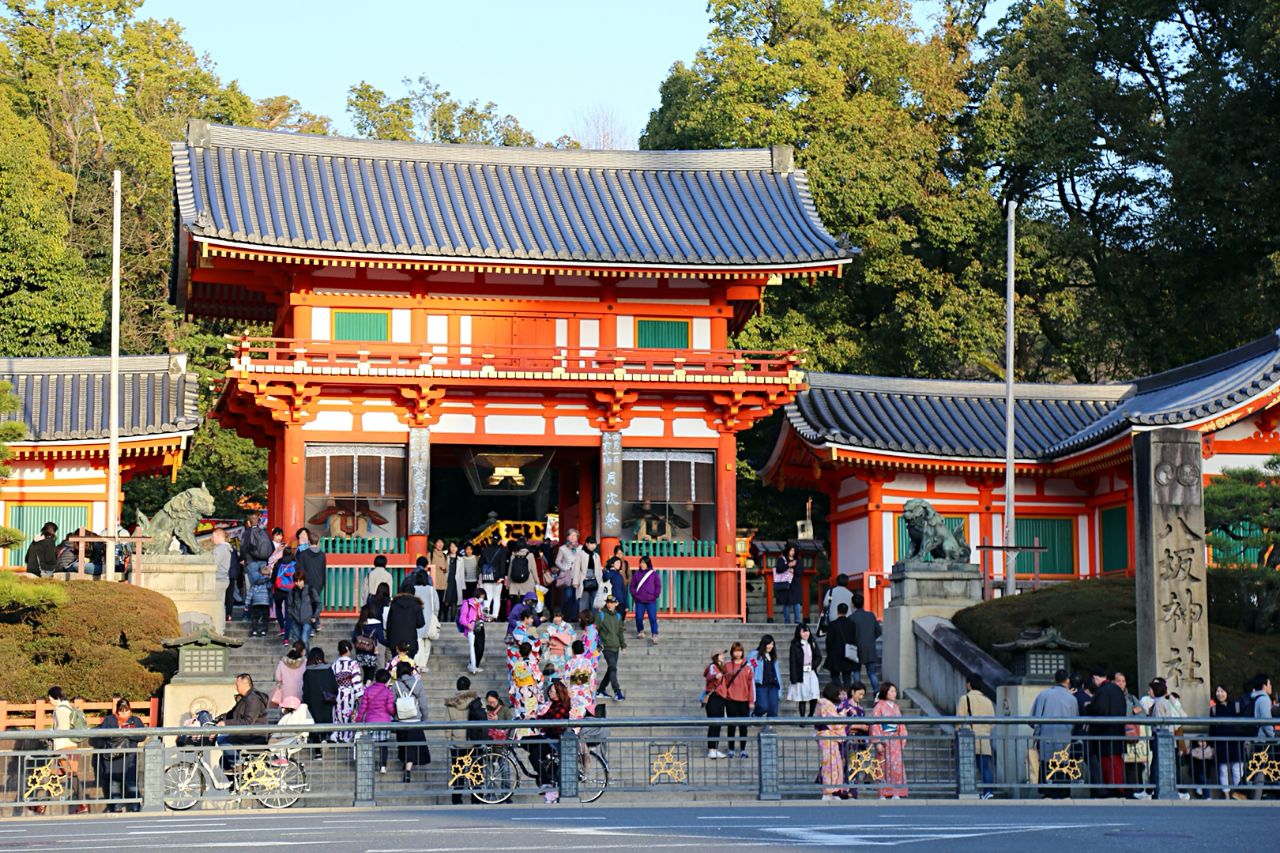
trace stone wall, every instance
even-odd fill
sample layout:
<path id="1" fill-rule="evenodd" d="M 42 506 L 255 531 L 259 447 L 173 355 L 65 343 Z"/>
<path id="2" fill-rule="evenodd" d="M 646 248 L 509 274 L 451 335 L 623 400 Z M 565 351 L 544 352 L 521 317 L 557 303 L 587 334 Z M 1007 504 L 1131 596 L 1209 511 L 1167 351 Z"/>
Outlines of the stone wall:
<path id="1" fill-rule="evenodd" d="M 1013 680 L 1012 674 L 973 642 L 947 619 L 934 616 L 916 618 L 913 627 L 915 645 L 918 687 L 943 714 L 954 714 L 958 700 L 965 692 L 965 678 L 973 678 L 977 687 L 994 700 L 997 688 Z"/>
<path id="2" fill-rule="evenodd" d="M 191 555 L 164 554 L 160 555 L 135 555 L 133 566 L 133 581 L 136 585 L 159 592 L 173 601 L 178 612 L 178 619 L 184 633 L 193 633 L 202 626 L 208 626 L 216 631 L 221 630 L 225 615 L 223 605 L 225 586 L 217 581 L 215 563 L 211 554 Z"/>

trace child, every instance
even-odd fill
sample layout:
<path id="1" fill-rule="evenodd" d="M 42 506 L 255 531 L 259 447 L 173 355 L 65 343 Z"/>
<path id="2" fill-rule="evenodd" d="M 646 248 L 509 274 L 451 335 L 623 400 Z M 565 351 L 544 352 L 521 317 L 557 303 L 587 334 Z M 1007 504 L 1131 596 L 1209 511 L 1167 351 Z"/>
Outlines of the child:
<path id="1" fill-rule="evenodd" d="M 251 586 L 249 600 L 249 608 L 251 619 L 250 636 L 257 637 L 266 637 L 266 627 L 269 616 L 272 596 L 271 583 L 272 568 L 264 564 L 260 569 L 257 575 L 249 579 Z"/>
<path id="2" fill-rule="evenodd" d="M 546 660 L 557 672 L 563 671 L 565 662 L 570 655 L 570 649 L 576 637 L 573 627 L 564 618 L 564 612 L 556 611 L 547 627 L 545 636 Z"/>

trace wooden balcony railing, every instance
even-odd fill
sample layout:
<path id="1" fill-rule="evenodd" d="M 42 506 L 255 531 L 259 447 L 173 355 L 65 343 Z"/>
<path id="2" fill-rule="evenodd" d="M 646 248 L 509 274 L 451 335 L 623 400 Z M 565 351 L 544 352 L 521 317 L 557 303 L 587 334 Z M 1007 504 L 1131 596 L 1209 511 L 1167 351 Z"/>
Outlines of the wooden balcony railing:
<path id="1" fill-rule="evenodd" d="M 426 375 L 456 373 L 479 375 L 514 372 L 539 373 L 551 376 L 578 374 L 633 374 L 666 375 L 677 380 L 693 377 L 705 377 L 723 381 L 789 381 L 802 364 L 800 351 L 693 350 L 689 349 L 614 349 L 516 345 L 425 345 L 383 342 L 325 341 L 229 335 L 233 371 L 284 373 Z"/>

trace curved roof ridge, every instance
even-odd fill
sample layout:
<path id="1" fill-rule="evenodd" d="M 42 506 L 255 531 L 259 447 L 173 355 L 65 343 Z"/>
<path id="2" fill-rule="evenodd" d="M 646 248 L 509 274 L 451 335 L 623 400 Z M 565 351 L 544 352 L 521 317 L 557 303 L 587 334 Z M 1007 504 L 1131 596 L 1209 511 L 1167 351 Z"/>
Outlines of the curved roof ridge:
<path id="1" fill-rule="evenodd" d="M 807 374 L 809 386 L 840 390 L 952 397 L 956 396 L 1002 398 L 1005 394 L 1005 383 L 990 381 L 890 377 L 858 374 L 839 374 L 814 372 Z M 1032 383 L 1015 383 L 1015 396 L 1020 399 L 1120 401 L 1135 393 L 1134 383 L 1070 384 Z"/>
<path id="2" fill-rule="evenodd" d="M 678 171 L 742 170 L 775 171 L 772 149 L 660 150 L 610 150 L 478 145 L 371 139 L 298 133 L 214 124 L 199 119 L 188 122 L 186 144 L 194 148 L 236 148 L 341 158 L 489 165 L 534 166 L 566 168 Z"/>
<path id="3" fill-rule="evenodd" d="M 1280 347 L 1280 329 L 1236 348 L 1202 359 L 1163 371 L 1135 379 L 1134 383 L 1138 394 L 1144 394 L 1163 389 L 1214 373 L 1235 365 L 1275 351 Z"/>

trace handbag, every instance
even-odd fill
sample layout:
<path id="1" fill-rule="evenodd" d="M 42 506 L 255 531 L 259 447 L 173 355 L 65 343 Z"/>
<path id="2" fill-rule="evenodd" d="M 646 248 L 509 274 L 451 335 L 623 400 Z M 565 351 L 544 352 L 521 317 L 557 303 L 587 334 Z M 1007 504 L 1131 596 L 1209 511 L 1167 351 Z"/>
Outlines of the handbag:
<path id="1" fill-rule="evenodd" d="M 360 635 L 355 638 L 354 645 L 355 650 L 359 653 L 366 654 L 372 654 L 376 652 L 377 648 L 377 643 L 376 639 L 370 636 Z"/>
<path id="2" fill-rule="evenodd" d="M 269 697 L 269 705 L 279 707 L 283 698 L 282 686 L 276 685 L 271 693 Z"/>
<path id="3" fill-rule="evenodd" d="M 440 620 L 438 616 L 433 616 L 431 625 L 426 635 L 426 639 L 433 641 L 438 640 L 440 636 Z"/>
<path id="4" fill-rule="evenodd" d="M 844 646 L 844 655 L 849 663 L 855 665 L 860 665 L 860 658 L 857 645 L 846 643 Z"/>

